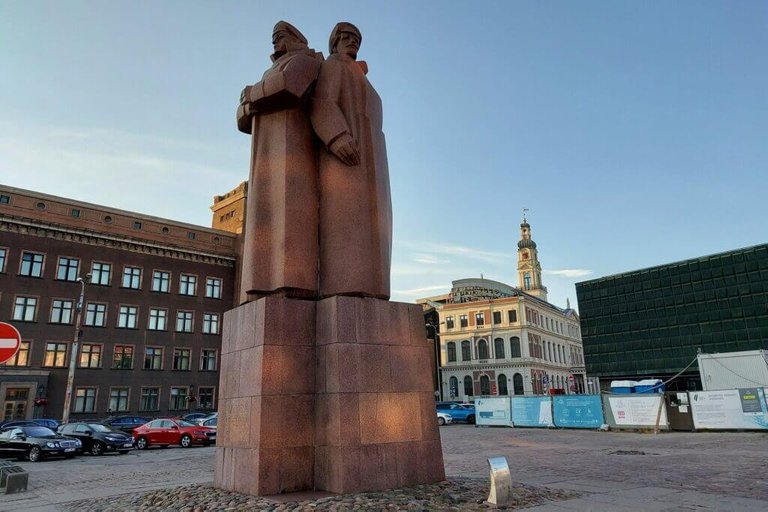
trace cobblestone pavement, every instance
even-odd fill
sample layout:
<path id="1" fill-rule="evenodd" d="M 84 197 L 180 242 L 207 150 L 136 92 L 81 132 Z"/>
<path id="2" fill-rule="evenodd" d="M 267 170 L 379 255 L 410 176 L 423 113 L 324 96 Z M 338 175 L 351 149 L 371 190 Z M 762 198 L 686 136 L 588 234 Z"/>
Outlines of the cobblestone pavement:
<path id="1" fill-rule="evenodd" d="M 487 428 L 458 425 L 440 427 L 447 477 L 487 478 L 487 457 L 500 455 L 507 456 L 515 482 L 535 487 L 578 491 L 582 496 L 564 501 L 550 502 L 528 510 L 549 511 L 577 510 L 610 511 L 703 510 L 752 511 L 768 509 L 768 480 L 764 478 L 768 448 L 768 434 L 743 432 L 723 433 L 678 433 L 652 434 L 562 430 Z M 210 483 L 213 479 L 213 448 L 200 447 L 187 449 L 175 448 L 134 451 L 127 455 L 80 456 L 72 460 L 56 460 L 21 464 L 30 474 L 29 492 L 10 496 L 0 495 L 0 511 L 37 511 L 60 510 L 57 506 L 83 499 L 139 493 L 183 485 Z"/>

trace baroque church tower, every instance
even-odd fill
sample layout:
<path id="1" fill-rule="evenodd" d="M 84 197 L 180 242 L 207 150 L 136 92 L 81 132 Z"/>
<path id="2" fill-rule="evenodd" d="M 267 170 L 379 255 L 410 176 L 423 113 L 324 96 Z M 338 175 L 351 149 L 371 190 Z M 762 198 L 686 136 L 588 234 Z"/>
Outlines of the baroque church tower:
<path id="1" fill-rule="evenodd" d="M 536 243 L 532 240 L 530 227 L 524 215 L 523 221 L 521 224 L 521 238 L 518 244 L 518 287 L 531 295 L 535 296 L 543 300 L 547 301 L 547 288 L 542 284 L 541 275 L 541 266 L 539 262 Z"/>

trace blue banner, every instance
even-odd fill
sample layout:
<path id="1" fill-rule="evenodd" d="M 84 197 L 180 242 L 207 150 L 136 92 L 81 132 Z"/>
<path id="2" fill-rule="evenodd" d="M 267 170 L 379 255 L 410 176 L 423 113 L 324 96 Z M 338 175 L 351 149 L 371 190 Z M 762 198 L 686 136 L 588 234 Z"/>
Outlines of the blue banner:
<path id="1" fill-rule="evenodd" d="M 514 426 L 541 427 L 548 427 L 553 426 L 552 419 L 551 398 L 546 396 L 512 396 L 512 422 Z"/>
<path id="2" fill-rule="evenodd" d="M 553 417 L 555 426 L 569 428 L 599 428 L 604 422 L 601 399 L 599 395 L 559 395 L 553 397 Z"/>

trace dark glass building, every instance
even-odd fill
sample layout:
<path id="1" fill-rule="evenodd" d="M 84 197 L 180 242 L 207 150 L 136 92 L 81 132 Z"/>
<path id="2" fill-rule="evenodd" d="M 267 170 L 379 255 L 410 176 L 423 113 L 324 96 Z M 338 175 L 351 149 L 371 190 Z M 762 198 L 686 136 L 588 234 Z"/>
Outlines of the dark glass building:
<path id="1" fill-rule="evenodd" d="M 605 382 L 616 379 L 669 378 L 686 368 L 696 356 L 698 350 L 707 353 L 768 349 L 768 244 L 765 244 L 605 277 L 576 284 L 587 373 L 601 378 Z M 668 389 L 701 389 L 696 361 L 683 374 L 669 385 Z"/>

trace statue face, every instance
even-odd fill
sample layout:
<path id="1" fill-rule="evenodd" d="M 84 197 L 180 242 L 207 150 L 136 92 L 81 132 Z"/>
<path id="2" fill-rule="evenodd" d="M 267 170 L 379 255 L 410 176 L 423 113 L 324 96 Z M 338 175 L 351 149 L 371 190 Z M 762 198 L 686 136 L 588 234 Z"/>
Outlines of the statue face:
<path id="1" fill-rule="evenodd" d="M 297 42 L 295 38 L 288 32 L 283 30 L 278 30 L 273 36 L 272 41 L 274 49 L 275 54 L 281 55 L 287 52 L 289 43 L 293 42 Z"/>
<path id="2" fill-rule="evenodd" d="M 355 59 L 356 59 L 361 42 L 360 38 L 355 33 L 349 32 L 342 32 L 339 37 L 336 44 L 336 52 L 340 54 L 346 54 Z"/>

